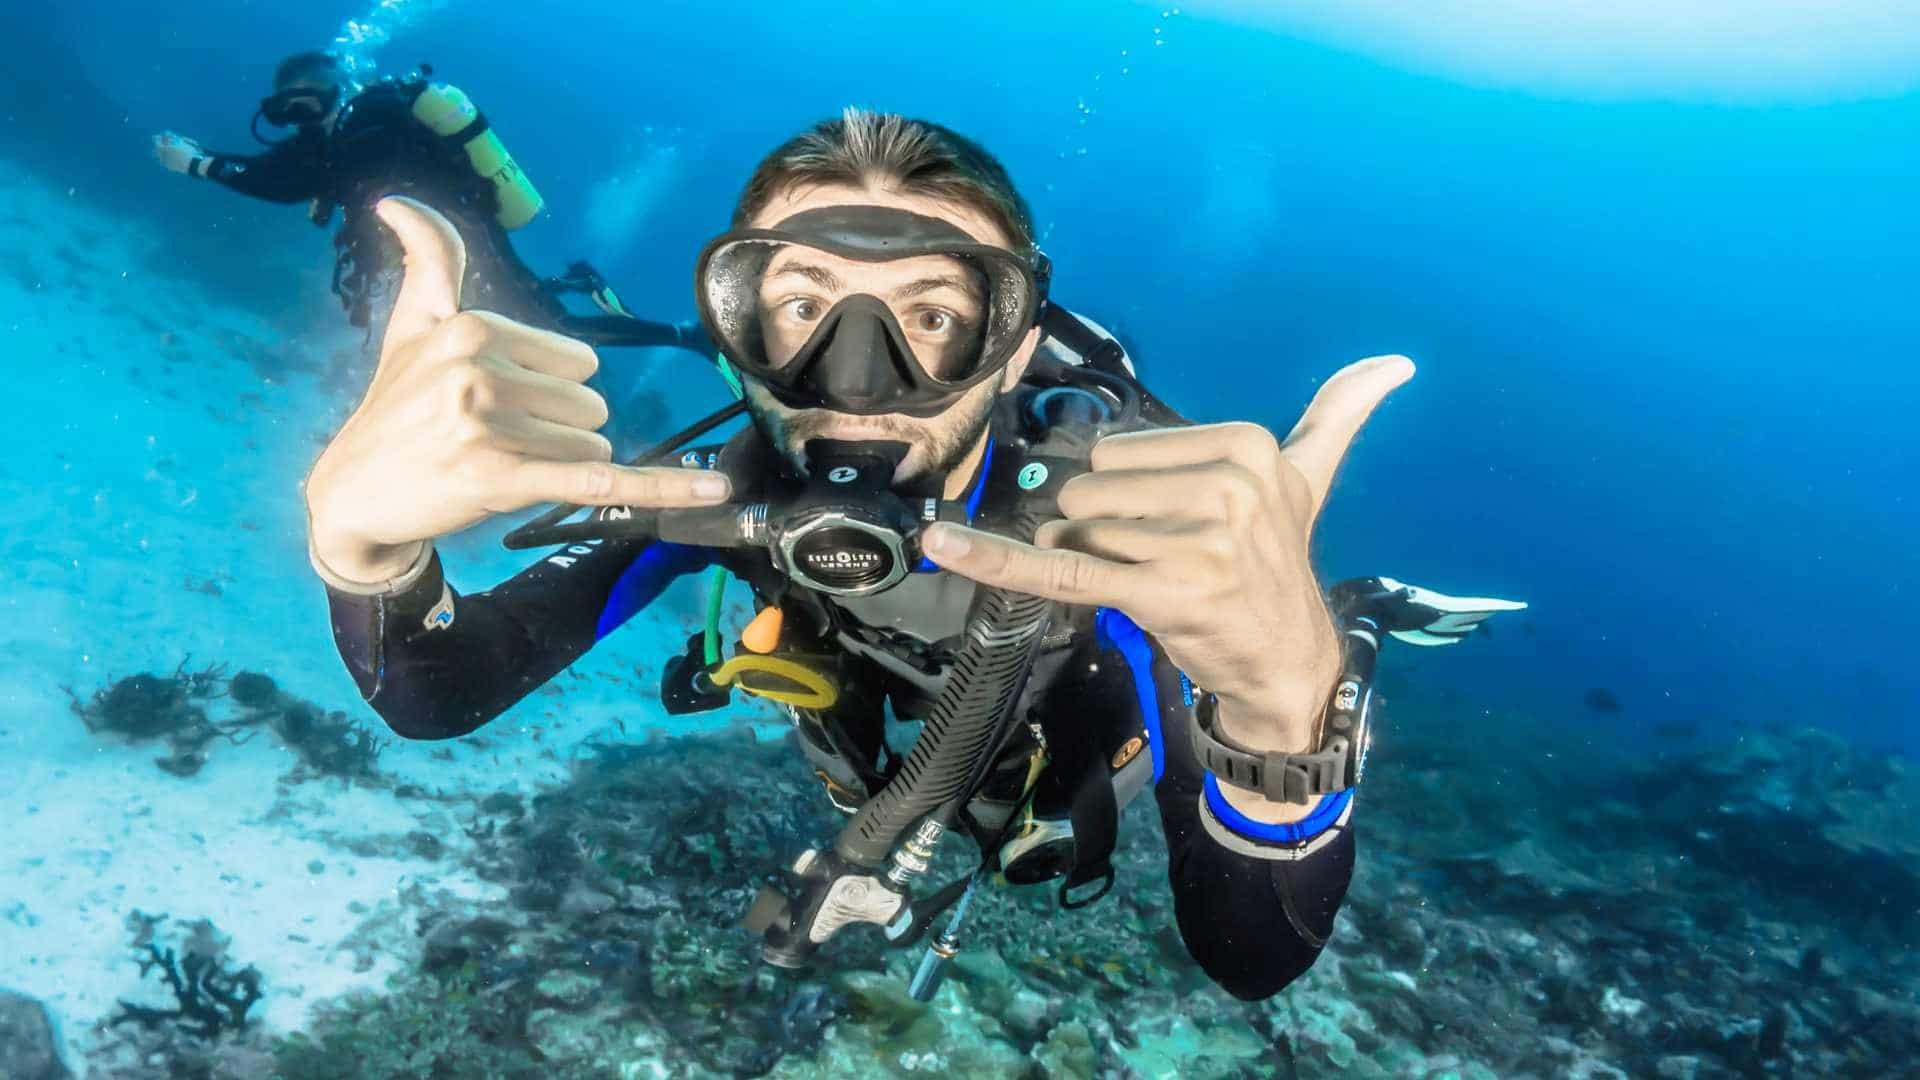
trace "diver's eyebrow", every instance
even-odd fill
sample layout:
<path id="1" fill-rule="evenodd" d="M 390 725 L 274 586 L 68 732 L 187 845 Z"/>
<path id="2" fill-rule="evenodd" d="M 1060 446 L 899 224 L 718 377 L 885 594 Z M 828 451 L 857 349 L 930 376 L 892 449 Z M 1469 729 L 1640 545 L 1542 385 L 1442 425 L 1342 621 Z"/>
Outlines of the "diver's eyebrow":
<path id="1" fill-rule="evenodd" d="M 768 281 L 791 274 L 803 277 L 823 288 L 831 290 L 839 290 L 842 286 L 840 280 L 829 270 L 823 267 L 804 263 L 793 262 L 782 265 L 766 277 Z"/>
<path id="2" fill-rule="evenodd" d="M 943 288 L 953 289 L 975 300 L 979 299 L 978 290 L 965 280 L 953 277 L 934 277 L 921 279 L 902 286 L 893 292 L 893 299 L 906 299 Z"/>

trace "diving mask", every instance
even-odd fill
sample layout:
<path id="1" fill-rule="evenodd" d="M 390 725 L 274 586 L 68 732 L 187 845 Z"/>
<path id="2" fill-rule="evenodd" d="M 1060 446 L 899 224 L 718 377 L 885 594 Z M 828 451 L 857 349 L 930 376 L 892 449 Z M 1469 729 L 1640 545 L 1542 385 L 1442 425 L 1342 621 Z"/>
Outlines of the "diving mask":
<path id="1" fill-rule="evenodd" d="M 696 267 L 696 300 L 705 328 L 735 367 L 764 384 L 784 405 L 866 415 L 896 413 L 924 417 L 939 414 L 970 388 L 1003 370 L 1044 310 L 1049 269 L 1043 255 L 1024 258 L 1005 248 L 980 243 L 946 221 L 896 208 L 873 206 L 834 206 L 800 212 L 769 228 L 739 229 L 720 236 L 703 248 Z"/>
<path id="2" fill-rule="evenodd" d="M 273 126 L 282 127 L 315 123 L 326 117 L 340 101 L 341 89 L 338 85 L 324 86 L 297 85 L 288 87 L 262 99 L 260 103 L 260 116 Z"/>

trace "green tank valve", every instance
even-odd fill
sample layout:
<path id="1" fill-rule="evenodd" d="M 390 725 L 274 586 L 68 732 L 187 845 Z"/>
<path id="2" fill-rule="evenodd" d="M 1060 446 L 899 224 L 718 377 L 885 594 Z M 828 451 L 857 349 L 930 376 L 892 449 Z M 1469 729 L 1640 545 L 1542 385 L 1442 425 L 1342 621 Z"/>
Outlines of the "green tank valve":
<path id="1" fill-rule="evenodd" d="M 428 84 L 411 106 L 413 116 L 428 129 L 445 138 L 458 139 L 465 135 L 461 145 L 474 171 L 494 184 L 497 198 L 496 221 L 507 230 L 518 229 L 532 220 L 544 206 L 543 198 L 506 150 L 498 136 L 484 120 L 467 95 L 457 87 L 442 83 Z"/>

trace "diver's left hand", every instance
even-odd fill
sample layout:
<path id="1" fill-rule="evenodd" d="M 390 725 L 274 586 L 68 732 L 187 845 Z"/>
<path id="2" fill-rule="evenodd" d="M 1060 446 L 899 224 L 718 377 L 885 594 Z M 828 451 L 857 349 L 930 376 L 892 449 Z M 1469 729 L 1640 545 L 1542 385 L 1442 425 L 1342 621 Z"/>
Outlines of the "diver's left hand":
<path id="1" fill-rule="evenodd" d="M 192 174 L 199 162 L 208 156 L 197 141 L 169 131 L 152 136 L 152 155 L 166 169 L 183 174 Z"/>
<path id="2" fill-rule="evenodd" d="M 1379 356 L 1348 365 L 1324 383 L 1284 443 L 1258 424 L 1236 422 L 1114 435 L 1094 445 L 1090 471 L 1065 483 L 1057 497 L 1063 517 L 1040 527 L 1031 545 L 956 525 L 931 525 L 923 537 L 923 549 L 939 566 L 980 582 L 1064 602 L 1118 608 L 1156 638 L 1177 667 L 1220 698 L 1219 722 L 1227 735 L 1255 749 L 1310 752 L 1321 709 L 1339 673 L 1338 638 L 1309 564 L 1309 539 L 1337 468 L 1356 433 L 1382 399 L 1414 374 L 1414 365 L 1404 356 Z"/>

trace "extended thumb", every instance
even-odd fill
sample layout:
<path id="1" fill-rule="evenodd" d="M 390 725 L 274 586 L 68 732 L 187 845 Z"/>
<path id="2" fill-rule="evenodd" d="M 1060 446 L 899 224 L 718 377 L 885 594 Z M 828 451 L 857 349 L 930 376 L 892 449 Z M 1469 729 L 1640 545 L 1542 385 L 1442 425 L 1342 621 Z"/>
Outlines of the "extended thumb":
<path id="1" fill-rule="evenodd" d="M 441 214 L 421 202 L 401 196 L 389 196 L 380 200 L 375 209 L 380 219 L 397 235 L 404 252 L 403 275 L 386 333 L 384 356 L 393 345 L 421 335 L 458 311 L 466 258 L 464 243 L 454 226 Z"/>

